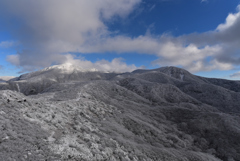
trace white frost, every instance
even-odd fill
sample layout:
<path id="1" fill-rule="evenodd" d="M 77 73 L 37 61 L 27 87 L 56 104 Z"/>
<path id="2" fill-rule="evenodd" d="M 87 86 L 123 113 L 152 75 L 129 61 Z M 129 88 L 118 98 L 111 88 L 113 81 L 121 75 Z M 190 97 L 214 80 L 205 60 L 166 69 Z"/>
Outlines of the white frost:
<path id="1" fill-rule="evenodd" d="M 19 84 L 17 82 L 16 84 L 18 92 L 22 92 L 20 90 Z"/>
<path id="2" fill-rule="evenodd" d="M 180 74 L 180 78 L 183 82 L 184 76 L 184 74 Z"/>

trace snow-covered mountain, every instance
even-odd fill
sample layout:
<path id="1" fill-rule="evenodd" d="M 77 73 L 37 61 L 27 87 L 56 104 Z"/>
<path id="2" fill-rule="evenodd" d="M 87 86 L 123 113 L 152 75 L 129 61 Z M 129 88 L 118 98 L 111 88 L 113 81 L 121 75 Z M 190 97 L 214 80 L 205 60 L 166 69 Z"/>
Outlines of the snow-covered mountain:
<path id="1" fill-rule="evenodd" d="M 147 161 L 234 161 L 240 160 L 240 82 L 220 79 L 213 79 L 196 76 L 183 69 L 172 67 L 166 67 L 150 70 L 137 70 L 130 73 L 106 73 L 95 70 L 84 70 L 69 64 L 51 67 L 35 72 L 23 75 L 4 83 L 0 83 L 0 121 L 1 125 L 0 142 L 0 159 L 5 160 L 47 160 L 54 161 L 61 160 L 72 161 L 87 160 L 91 161 L 106 160 L 112 161 L 117 160 L 136 161 L 140 160 Z"/>
<path id="2" fill-rule="evenodd" d="M 3 82 L 9 81 L 9 80 L 14 78 L 14 76 L 0 76 L 0 83 Z"/>
<path id="3" fill-rule="evenodd" d="M 17 91 L 25 94 L 26 95 L 30 95 L 40 93 L 44 91 L 47 88 L 54 84 L 59 83 L 72 82 L 76 81 L 81 82 L 90 81 L 88 80 L 110 79 L 116 75 L 115 73 L 111 73 L 101 72 L 96 69 L 83 69 L 75 65 L 69 64 L 63 64 L 61 65 L 57 65 L 46 68 L 42 70 L 30 73 L 24 74 L 20 76 L 10 80 L 7 83 L 0 85 L 0 89 L 8 89 Z"/>
<path id="4" fill-rule="evenodd" d="M 60 78 L 61 79 L 63 75 L 73 75 L 77 73 L 85 73 L 94 72 L 98 72 L 98 70 L 94 68 L 92 69 L 84 69 L 78 66 L 74 65 L 70 63 L 66 63 L 64 64 L 51 66 L 38 71 L 33 72 L 21 75 L 21 76 L 11 81 L 27 80 L 30 81 L 40 81 L 44 79 L 56 79 Z"/>

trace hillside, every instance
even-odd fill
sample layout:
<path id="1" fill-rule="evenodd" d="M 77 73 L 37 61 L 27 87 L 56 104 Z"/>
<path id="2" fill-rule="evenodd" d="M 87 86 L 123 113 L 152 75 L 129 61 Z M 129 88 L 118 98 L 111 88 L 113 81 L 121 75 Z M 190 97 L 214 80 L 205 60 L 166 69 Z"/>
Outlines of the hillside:
<path id="1" fill-rule="evenodd" d="M 95 69 L 85 70 L 70 66 L 54 66 L 37 72 L 29 73 L 0 84 L 0 120 L 1 124 L 0 157 L 4 160 L 48 160 L 65 160 L 70 161 L 87 160 L 91 161 L 98 160 L 151 161 L 240 161 L 240 95 L 239 90 L 240 82 L 227 80 L 201 77 L 194 75 L 183 69 L 172 67 L 166 67 L 150 70 L 137 70 L 130 73 L 103 73 Z"/>

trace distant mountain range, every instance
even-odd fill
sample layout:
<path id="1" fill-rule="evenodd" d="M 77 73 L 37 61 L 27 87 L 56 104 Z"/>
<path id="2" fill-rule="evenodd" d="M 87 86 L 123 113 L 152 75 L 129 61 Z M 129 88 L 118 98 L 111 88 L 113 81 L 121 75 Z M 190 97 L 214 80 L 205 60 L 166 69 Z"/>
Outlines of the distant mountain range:
<path id="1" fill-rule="evenodd" d="M 240 81 L 210 78 L 206 78 L 194 75 L 183 69 L 174 67 L 165 67 L 149 70 L 137 70 L 130 73 L 117 73 L 101 72 L 96 69 L 84 70 L 70 64 L 66 64 L 47 68 L 11 79 L 0 84 L 0 121 L 2 125 L 2 140 L 0 140 L 0 156 L 6 160 L 13 160 L 21 157 L 26 160 L 111 160 L 127 160 L 192 161 L 240 161 Z"/>

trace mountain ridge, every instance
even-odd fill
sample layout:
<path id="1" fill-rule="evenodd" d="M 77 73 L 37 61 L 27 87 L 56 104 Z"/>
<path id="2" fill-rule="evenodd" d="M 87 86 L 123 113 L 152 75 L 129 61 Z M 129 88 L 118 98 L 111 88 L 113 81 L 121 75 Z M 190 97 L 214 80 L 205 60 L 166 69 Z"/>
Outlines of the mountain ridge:
<path id="1" fill-rule="evenodd" d="M 240 94 L 238 91 L 240 91 L 240 82 L 220 79 L 206 78 L 194 75 L 187 71 L 183 69 L 171 66 L 148 70 L 144 69 L 134 71 L 130 73 L 108 73 L 97 71 L 88 71 L 78 70 L 73 66 L 68 64 L 68 65 L 55 66 L 31 73 L 25 74 L 18 77 L 10 80 L 1 85 L 0 84 L 0 89 L 8 89 L 17 91 L 27 95 L 37 94 L 46 91 L 46 89 L 51 87 L 52 85 L 60 83 L 79 82 L 85 82 L 97 80 L 106 80 L 116 82 L 129 78 L 143 80 L 148 82 L 154 86 L 158 86 L 162 84 L 171 85 L 178 90 L 191 97 L 201 102 L 217 108 L 222 111 L 236 112 L 240 112 L 240 108 L 237 107 L 240 102 L 238 99 Z M 223 98 L 221 100 L 217 101 L 219 98 Z M 66 70 L 72 72 L 65 72 Z M 215 95 L 209 94 L 214 93 Z M 151 97 L 156 97 L 152 95 Z M 175 96 L 176 99 L 178 96 Z M 150 98 L 154 100 L 156 99 Z M 168 90 L 169 91 L 174 89 Z"/>

